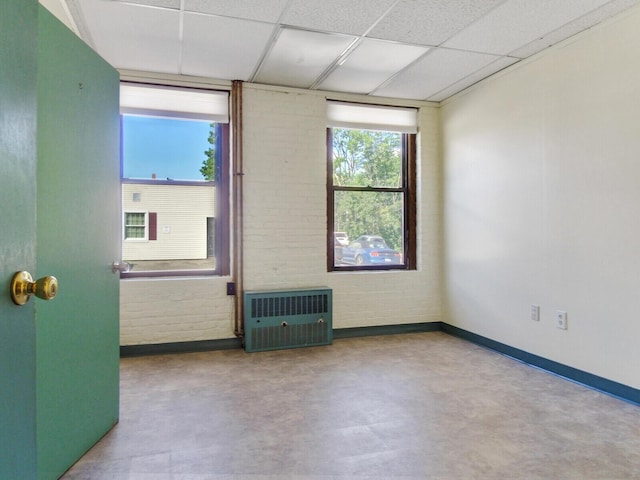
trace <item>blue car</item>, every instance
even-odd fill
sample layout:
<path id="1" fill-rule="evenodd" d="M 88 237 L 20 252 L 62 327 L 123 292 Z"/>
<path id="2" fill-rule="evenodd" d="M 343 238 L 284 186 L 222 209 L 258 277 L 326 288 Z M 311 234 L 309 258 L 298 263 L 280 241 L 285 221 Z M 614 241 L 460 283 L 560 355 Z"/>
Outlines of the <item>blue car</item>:
<path id="1" fill-rule="evenodd" d="M 348 246 L 342 247 L 342 256 L 341 261 L 344 264 L 357 265 L 396 265 L 402 263 L 402 255 L 398 252 L 390 248 L 382 237 L 373 235 L 364 235 L 359 237 Z"/>

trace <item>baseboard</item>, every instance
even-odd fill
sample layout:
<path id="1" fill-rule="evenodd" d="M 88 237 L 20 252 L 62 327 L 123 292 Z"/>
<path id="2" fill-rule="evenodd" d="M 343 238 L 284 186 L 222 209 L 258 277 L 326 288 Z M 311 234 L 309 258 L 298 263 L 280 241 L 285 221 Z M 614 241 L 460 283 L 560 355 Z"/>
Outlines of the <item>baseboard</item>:
<path id="1" fill-rule="evenodd" d="M 541 369 L 564 378 L 636 405 L 640 406 L 640 390 L 554 361 L 530 353 L 459 328 L 445 323 L 441 323 L 441 331 L 487 348 L 527 364 Z"/>
<path id="2" fill-rule="evenodd" d="M 120 347 L 120 356 L 125 357 L 179 353 L 185 353 L 243 348 L 242 340 L 238 338 L 228 338 L 226 339 L 195 341 L 177 342 L 154 344 L 128 345 Z M 333 338 L 348 338 L 381 335 L 437 331 L 441 330 L 441 322 L 426 322 L 422 323 L 391 325 L 337 329 L 333 329 Z"/>
<path id="3" fill-rule="evenodd" d="M 401 324 L 393 325 L 371 326 L 336 329 L 333 330 L 333 339 L 385 335 L 424 332 L 441 331 L 441 322 L 423 322 L 421 323 Z"/>
<path id="4" fill-rule="evenodd" d="M 120 356 L 125 357 L 166 354 L 183 353 L 189 353 L 207 351 L 237 349 L 242 347 L 241 339 L 237 338 L 229 338 L 226 339 L 178 342 L 155 344 L 132 345 L 120 346 Z"/>

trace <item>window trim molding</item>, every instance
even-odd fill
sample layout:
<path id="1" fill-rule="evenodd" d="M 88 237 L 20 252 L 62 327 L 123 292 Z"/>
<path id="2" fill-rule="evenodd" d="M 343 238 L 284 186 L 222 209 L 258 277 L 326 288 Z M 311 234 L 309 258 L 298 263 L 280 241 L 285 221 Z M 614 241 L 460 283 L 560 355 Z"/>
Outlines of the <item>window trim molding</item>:
<path id="1" fill-rule="evenodd" d="M 333 186 L 333 128 L 344 128 L 342 127 L 327 127 L 326 140 L 326 148 L 327 156 L 326 160 L 327 218 L 327 271 L 332 272 L 416 270 L 417 266 L 417 172 L 416 166 L 417 148 L 417 134 L 400 132 L 404 157 L 402 162 L 403 184 L 401 188 Z M 404 252 L 403 264 L 397 265 L 335 265 L 335 247 L 334 232 L 335 222 L 334 193 L 337 191 L 388 192 L 404 192 L 403 224 Z"/>
<path id="2" fill-rule="evenodd" d="M 124 242 L 139 243 L 145 243 L 149 242 L 149 212 L 145 210 L 130 210 L 124 211 L 123 209 L 122 214 L 122 220 L 123 224 L 122 233 L 123 231 L 122 239 Z M 144 226 L 144 237 L 134 237 L 128 238 L 126 235 L 126 231 L 128 226 L 135 227 Z M 144 214 L 144 221 L 143 225 L 128 225 L 126 220 L 128 214 Z"/>
<path id="3" fill-rule="evenodd" d="M 231 227 L 230 223 L 231 213 L 231 164 L 230 144 L 231 138 L 231 119 L 226 123 L 210 120 L 221 127 L 220 164 L 219 181 L 197 181 L 140 179 L 121 177 L 120 184 L 184 185 L 189 186 L 209 186 L 216 187 L 215 211 L 214 215 L 216 232 L 215 240 L 216 258 L 216 269 L 180 270 L 156 270 L 120 272 L 120 279 L 135 278 L 154 278 L 163 277 L 167 278 L 188 277 L 221 277 L 230 275 L 231 255 Z M 223 86 L 206 84 L 200 85 L 193 85 L 170 81 L 162 82 L 155 79 L 141 78 L 122 78 L 121 83 L 177 90 L 188 90 L 227 93 L 228 102 L 231 102 L 232 92 Z M 145 215 L 145 233 L 148 241 L 148 215 Z M 121 204 L 121 211 L 123 219 L 123 230 L 122 237 L 124 242 L 124 210 Z M 145 115 L 156 116 L 162 116 L 162 114 L 149 112 Z M 121 174 L 123 169 L 122 146 L 121 148 Z M 178 113 L 177 118 L 186 118 Z M 122 136 L 122 120 L 120 127 Z M 125 112 L 120 113 L 121 118 Z M 192 118 L 187 114 L 187 119 Z"/>

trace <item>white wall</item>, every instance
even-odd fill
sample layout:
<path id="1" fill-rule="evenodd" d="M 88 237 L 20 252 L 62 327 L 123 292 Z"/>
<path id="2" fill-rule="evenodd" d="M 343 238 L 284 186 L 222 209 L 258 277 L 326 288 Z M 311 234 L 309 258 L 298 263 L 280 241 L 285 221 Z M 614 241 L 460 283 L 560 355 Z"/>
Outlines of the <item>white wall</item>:
<path id="1" fill-rule="evenodd" d="M 441 321 L 441 296 L 440 228 L 441 224 L 439 142 L 439 108 L 423 104 L 420 110 L 419 158 L 418 253 L 419 267 L 417 271 L 405 272 L 328 273 L 326 266 L 326 97 L 321 93 L 246 84 L 243 91 L 244 135 L 244 234 L 245 290 L 330 286 L 334 292 L 334 328 L 341 328 L 436 321 Z M 134 279 L 121 281 L 121 341 L 123 345 L 228 338 L 233 337 L 233 300 L 226 296 L 226 284 L 230 277 L 201 279 Z"/>
<path id="2" fill-rule="evenodd" d="M 446 321 L 461 328 L 559 362 L 639 389 L 640 385 L 640 293 L 640 65 L 640 8 L 580 35 L 455 97 L 442 107 L 444 182 L 444 290 L 446 294 Z M 568 311 L 568 331 L 554 327 L 554 313 L 559 309 Z M 541 305 L 541 322 L 529 320 L 530 304 Z"/>

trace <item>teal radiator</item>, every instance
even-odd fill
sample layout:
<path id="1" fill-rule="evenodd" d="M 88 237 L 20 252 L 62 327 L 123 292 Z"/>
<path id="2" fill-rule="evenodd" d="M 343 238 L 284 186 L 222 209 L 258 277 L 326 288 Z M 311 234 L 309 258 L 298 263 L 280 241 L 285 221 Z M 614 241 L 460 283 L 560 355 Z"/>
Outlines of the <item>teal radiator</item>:
<path id="1" fill-rule="evenodd" d="M 306 289 L 281 291 L 252 291 L 244 293 L 244 314 L 245 348 L 246 352 L 252 352 L 332 344 L 332 290 L 327 288 Z"/>

